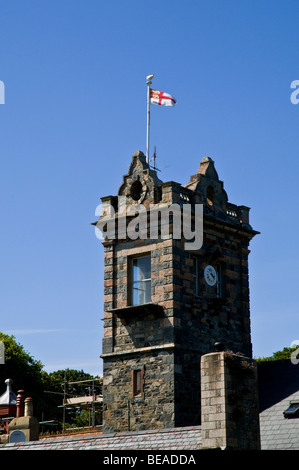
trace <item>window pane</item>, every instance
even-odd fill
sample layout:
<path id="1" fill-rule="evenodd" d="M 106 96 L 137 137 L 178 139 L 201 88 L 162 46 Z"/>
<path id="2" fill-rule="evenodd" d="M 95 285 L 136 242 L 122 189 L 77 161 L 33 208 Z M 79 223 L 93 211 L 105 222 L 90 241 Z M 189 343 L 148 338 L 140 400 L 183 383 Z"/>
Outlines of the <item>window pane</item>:
<path id="1" fill-rule="evenodd" d="M 133 394 L 134 396 L 139 395 L 143 392 L 143 380 L 142 371 L 140 370 L 136 370 L 132 371 L 132 388 Z"/>
<path id="2" fill-rule="evenodd" d="M 139 284 L 135 284 L 137 285 L 133 285 L 133 305 L 139 305 L 141 303 L 139 299 L 140 298 L 139 289 Z"/>
<path id="3" fill-rule="evenodd" d="M 132 301 L 133 305 L 137 305 L 146 303 L 150 302 L 151 298 L 151 258 L 148 256 L 133 259 L 133 273 L 132 296 Z"/>
<path id="4" fill-rule="evenodd" d="M 136 376 L 135 378 L 136 382 L 135 389 L 135 393 L 137 394 L 141 393 L 141 371 L 136 371 Z"/>
<path id="5" fill-rule="evenodd" d="M 151 280 L 148 280 L 144 282 L 145 286 L 144 293 L 145 297 L 144 299 L 144 303 L 150 302 L 151 300 Z"/>
<path id="6" fill-rule="evenodd" d="M 150 257 L 142 257 L 140 258 L 135 258 L 133 261 L 133 279 L 134 281 L 138 281 L 146 279 L 150 279 L 151 275 L 151 266 Z"/>

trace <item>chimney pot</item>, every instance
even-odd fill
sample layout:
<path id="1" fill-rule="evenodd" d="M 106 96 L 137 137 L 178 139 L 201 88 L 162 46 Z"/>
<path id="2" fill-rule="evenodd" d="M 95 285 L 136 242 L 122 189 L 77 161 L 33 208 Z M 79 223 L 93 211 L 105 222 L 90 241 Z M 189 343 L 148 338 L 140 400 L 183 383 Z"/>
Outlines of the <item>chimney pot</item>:
<path id="1" fill-rule="evenodd" d="M 19 390 L 17 393 L 17 397 L 16 401 L 17 407 L 17 412 L 16 417 L 23 417 L 24 415 L 24 390 Z"/>
<path id="2" fill-rule="evenodd" d="M 33 402 L 31 397 L 27 397 L 25 400 L 24 404 L 25 406 L 24 416 L 27 416 L 32 417 L 33 415 Z"/>

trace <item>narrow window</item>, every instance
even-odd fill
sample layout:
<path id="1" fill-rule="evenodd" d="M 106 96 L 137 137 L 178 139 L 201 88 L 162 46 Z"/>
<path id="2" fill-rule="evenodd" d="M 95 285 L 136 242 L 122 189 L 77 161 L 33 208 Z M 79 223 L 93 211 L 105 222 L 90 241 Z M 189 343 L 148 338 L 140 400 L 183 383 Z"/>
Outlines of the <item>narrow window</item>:
<path id="1" fill-rule="evenodd" d="M 151 301 L 151 256 L 146 256 L 132 259 L 132 305 L 139 305 L 147 303 Z"/>
<path id="2" fill-rule="evenodd" d="M 132 392 L 133 396 L 143 395 L 143 379 L 144 373 L 143 369 L 139 370 L 132 370 Z"/>

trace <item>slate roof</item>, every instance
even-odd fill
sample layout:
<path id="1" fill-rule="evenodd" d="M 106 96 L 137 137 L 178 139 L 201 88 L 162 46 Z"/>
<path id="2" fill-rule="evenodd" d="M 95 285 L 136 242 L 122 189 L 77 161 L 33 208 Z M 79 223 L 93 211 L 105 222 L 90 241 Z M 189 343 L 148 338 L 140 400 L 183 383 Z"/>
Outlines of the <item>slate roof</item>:
<path id="1" fill-rule="evenodd" d="M 260 422 L 261 446 L 263 450 L 299 450 L 299 417 L 286 419 L 282 413 L 289 407 L 290 401 L 299 400 L 299 364 L 295 365 L 289 360 L 282 360 L 280 361 L 270 361 L 258 363 L 259 400 L 260 406 Z"/>
<path id="2" fill-rule="evenodd" d="M 28 442 L 18 443 L 11 443 L 0 446 L 0 450 L 198 450 L 201 446 L 201 429 L 199 425 L 193 427 L 179 428 L 155 430 L 104 434 L 70 437 L 51 438 Z"/>

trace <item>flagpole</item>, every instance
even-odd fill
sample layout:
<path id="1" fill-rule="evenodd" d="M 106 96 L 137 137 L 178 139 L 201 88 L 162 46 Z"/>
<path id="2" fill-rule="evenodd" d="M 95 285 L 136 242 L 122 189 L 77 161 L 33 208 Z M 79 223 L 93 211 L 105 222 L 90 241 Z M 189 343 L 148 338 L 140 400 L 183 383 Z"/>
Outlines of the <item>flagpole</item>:
<path id="1" fill-rule="evenodd" d="M 149 165 L 149 144 L 150 124 L 150 90 L 151 80 L 154 76 L 155 75 L 150 75 L 146 77 L 147 89 L 147 130 L 146 149 L 146 156 L 147 162 Z"/>

